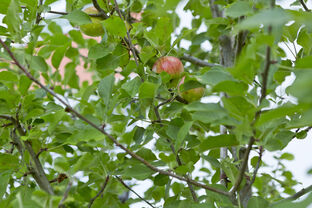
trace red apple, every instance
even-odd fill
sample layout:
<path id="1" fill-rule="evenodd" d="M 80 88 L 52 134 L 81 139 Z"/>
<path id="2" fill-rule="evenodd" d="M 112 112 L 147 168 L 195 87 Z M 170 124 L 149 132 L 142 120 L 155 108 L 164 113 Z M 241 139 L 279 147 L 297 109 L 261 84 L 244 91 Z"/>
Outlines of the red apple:
<path id="1" fill-rule="evenodd" d="M 190 103 L 191 102 L 199 100 L 203 97 L 205 89 L 203 88 L 205 87 L 200 87 L 191 89 L 181 92 L 180 91 L 180 87 L 184 82 L 185 77 L 183 77 L 180 82 L 178 86 L 178 91 L 180 96 L 185 100 Z"/>
<path id="2" fill-rule="evenodd" d="M 171 75 L 172 78 L 176 78 L 180 77 L 184 70 L 183 64 L 182 63 L 178 58 L 171 56 L 165 56 L 158 59 L 153 66 L 152 70 L 157 73 L 166 72 Z"/>

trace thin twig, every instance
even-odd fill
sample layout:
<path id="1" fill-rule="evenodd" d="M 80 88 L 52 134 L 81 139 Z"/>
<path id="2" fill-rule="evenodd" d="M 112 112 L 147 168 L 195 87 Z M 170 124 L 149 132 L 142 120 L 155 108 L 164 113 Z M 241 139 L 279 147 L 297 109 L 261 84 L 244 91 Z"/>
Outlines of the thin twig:
<path id="1" fill-rule="evenodd" d="M 129 30 L 127 26 L 127 22 L 125 21 L 123 16 L 120 10 L 118 5 L 117 0 L 114 0 L 115 6 L 115 8 L 121 20 L 124 21 L 126 29 L 127 36 L 130 49 L 134 57 L 135 62 L 138 67 L 139 65 L 138 60 L 138 56 L 137 56 L 135 48 L 132 42 Z"/>
<path id="2" fill-rule="evenodd" d="M 42 166 L 34 151 L 30 142 L 26 141 L 24 141 L 24 145 L 31 157 L 31 158 L 35 164 L 36 169 L 30 166 L 28 166 L 29 171 L 31 171 L 35 180 L 41 188 L 50 194 L 54 194 L 53 190 L 46 176 Z M 21 136 L 25 136 L 27 134 L 26 133 L 17 119 L 7 115 L 0 115 L 0 118 L 12 121 Z M 12 140 L 17 144 L 17 147 L 22 157 L 23 157 L 23 151 L 24 153 L 23 147 L 20 141 L 20 140 L 15 133 L 14 131 L 13 134 L 14 132 Z M 18 113 L 20 109 L 20 104 L 17 110 L 16 116 L 18 119 Z M 0 38 L 0 43 L 3 43 L 1 39 Z"/>
<path id="3" fill-rule="evenodd" d="M 202 67 L 207 67 L 205 66 L 209 67 L 220 66 L 219 64 L 211 63 L 204 61 L 193 56 L 189 55 L 185 53 L 185 54 L 182 55 L 184 56 L 179 57 L 183 60 L 187 61 L 191 63 Z"/>
<path id="4" fill-rule="evenodd" d="M 254 182 L 255 182 L 256 176 L 260 167 L 260 166 L 262 159 L 263 151 L 264 151 L 262 146 L 260 146 L 259 149 L 259 155 L 257 163 L 253 173 L 253 176 L 251 180 L 248 185 L 248 189 L 250 189 Z"/>
<path id="5" fill-rule="evenodd" d="M 104 19 L 107 19 L 108 17 L 104 10 L 100 7 L 97 1 L 98 0 L 92 0 L 93 5 L 98 11 Z"/>
<path id="6" fill-rule="evenodd" d="M 267 86 L 269 71 L 271 63 L 271 57 L 270 59 L 271 53 L 271 49 L 268 45 L 266 51 L 266 60 L 264 72 L 262 74 L 262 81 L 261 96 L 259 100 L 259 105 L 261 104 L 262 100 L 266 97 L 267 93 Z"/>
<path id="7" fill-rule="evenodd" d="M 36 24 L 39 24 L 42 19 L 41 14 L 41 12 L 37 12 L 36 20 Z M 39 0 L 39 4 L 38 8 L 40 8 L 42 5 L 43 4 L 43 0 Z"/>
<path id="8" fill-rule="evenodd" d="M 255 138 L 253 137 L 251 137 L 244 155 L 242 163 L 237 180 L 236 180 L 234 185 L 231 191 L 231 194 L 234 195 L 241 183 L 243 179 L 244 174 L 247 167 L 250 151 L 251 151 L 253 143 L 255 142 Z"/>
<path id="9" fill-rule="evenodd" d="M 198 202 L 198 199 L 195 191 L 190 181 L 190 177 L 186 174 L 183 176 L 187 179 L 187 183 L 193 199 L 196 202 Z M 168 139 L 166 139 L 169 144 L 173 154 L 176 156 L 176 160 L 178 164 L 178 166 L 182 166 L 183 165 L 178 153 L 176 151 L 174 146 L 170 140 Z M 169 102 L 170 99 L 166 101 L 162 103 L 161 102 L 158 106 L 154 106 L 155 116 L 156 114 L 157 120 L 160 124 L 162 126 L 161 118 L 159 112 L 158 108 L 165 104 Z M 172 98 L 175 98 L 173 95 Z"/>
<path id="10" fill-rule="evenodd" d="M 196 181 L 192 179 L 188 179 L 182 176 L 174 174 L 174 173 L 160 169 L 152 165 L 144 159 L 130 150 L 120 143 L 111 135 L 91 121 L 89 120 L 74 109 L 66 102 L 52 90 L 48 88 L 39 81 L 33 77 L 23 65 L 21 65 L 12 52 L 4 42 L 0 39 L 0 43 L 15 63 L 26 76 L 36 84 L 39 86 L 48 93 L 50 94 L 67 108 L 67 109 L 72 115 L 76 116 L 100 132 L 113 142 L 116 146 L 120 148 L 135 159 L 139 161 L 149 168 L 155 172 L 157 172 L 164 175 L 170 176 L 182 181 L 189 182 L 193 185 L 203 188 L 222 195 L 230 197 L 230 193 L 226 191 L 221 190 Z"/>
<path id="11" fill-rule="evenodd" d="M 153 208 L 155 208 L 152 204 L 142 197 L 130 187 L 119 177 L 117 176 L 115 176 L 120 183 L 130 191 L 133 193 L 140 199 L 146 203 Z"/>
<path id="12" fill-rule="evenodd" d="M 305 11 L 310 12 L 310 9 L 308 8 L 303 0 L 299 0 Z"/>
<path id="13" fill-rule="evenodd" d="M 68 12 L 64 12 L 58 11 L 48 10 L 50 11 L 45 11 L 41 13 L 48 13 L 62 15 L 66 15 L 70 14 Z M 103 17 L 102 14 L 98 13 L 99 14 L 88 14 L 88 16 L 93 17 Z M 22 9 L 26 9 L 27 7 L 25 6 L 21 6 Z M 112 15 L 114 11 L 114 9 L 109 13 Z M 108 18 L 107 16 L 106 20 Z"/>
<path id="14" fill-rule="evenodd" d="M 65 200 L 66 200 L 69 194 L 69 192 L 72 186 L 72 181 L 69 181 L 69 182 L 65 191 L 62 199 L 59 203 L 58 208 L 65 208 L 64 204 L 63 204 Z"/>
<path id="15" fill-rule="evenodd" d="M 103 185 L 100 190 L 96 195 L 97 196 L 95 196 L 91 199 L 89 203 L 88 208 L 91 208 L 93 203 L 94 203 L 94 202 L 104 191 L 108 183 L 109 179 L 109 175 L 107 175 L 106 179 Z"/>
<path id="16" fill-rule="evenodd" d="M 275 205 L 290 201 L 292 201 L 296 200 L 302 196 L 312 191 L 312 185 L 311 185 L 307 187 L 302 189 L 296 193 L 286 198 L 280 200 L 273 203 L 272 205 Z"/>
<path id="17" fill-rule="evenodd" d="M 48 148 L 41 148 L 37 154 L 36 155 L 37 158 L 39 158 L 39 155 L 43 152 L 48 151 Z"/>

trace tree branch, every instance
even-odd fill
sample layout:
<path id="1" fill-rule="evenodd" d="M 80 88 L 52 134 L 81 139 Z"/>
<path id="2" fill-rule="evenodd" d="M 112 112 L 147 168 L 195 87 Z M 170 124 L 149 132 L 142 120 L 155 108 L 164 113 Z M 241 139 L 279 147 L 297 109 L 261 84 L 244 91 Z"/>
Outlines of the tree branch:
<path id="1" fill-rule="evenodd" d="M 109 15 L 108 17 L 104 10 L 100 7 L 97 1 L 98 0 L 92 0 L 93 5 L 98 11 L 102 18 L 103 16 L 104 19 L 108 19 L 109 17 Z"/>
<path id="2" fill-rule="evenodd" d="M 130 187 L 119 177 L 117 176 L 115 176 L 120 183 L 126 188 L 133 193 L 140 199 L 146 203 L 153 208 L 155 208 L 152 204 L 142 197 Z"/>
<path id="3" fill-rule="evenodd" d="M 51 11 L 46 11 L 44 12 L 54 14 L 63 15 L 67 15 L 70 13 L 66 12 L 64 12 L 49 10 Z M 98 13 L 99 14 L 88 14 L 88 16 L 93 17 L 102 17 L 102 14 Z M 28 7 L 24 6 L 21 6 L 22 9 L 26 9 Z M 112 10 L 111 14 L 113 12 Z"/>
<path id="4" fill-rule="evenodd" d="M 255 182 L 256 176 L 260 167 L 260 164 L 262 160 L 263 151 L 264 151 L 262 146 L 260 146 L 259 149 L 259 157 L 255 168 L 253 174 L 253 176 L 251 180 L 248 185 L 248 189 L 250 189 L 254 182 Z"/>
<path id="5" fill-rule="evenodd" d="M 97 198 L 102 194 L 106 187 L 108 183 L 109 179 L 109 175 L 107 175 L 106 179 L 103 185 L 100 190 L 96 195 L 97 196 L 95 196 L 91 199 L 89 204 L 88 207 L 89 208 L 93 207 L 92 206 L 92 205 Z"/>
<path id="6" fill-rule="evenodd" d="M 303 7 L 305 11 L 310 12 L 310 9 L 308 8 L 303 0 L 299 0 L 299 1 Z"/>
<path id="7" fill-rule="evenodd" d="M 185 54 L 182 55 L 184 56 L 179 57 L 183 60 L 187 61 L 191 63 L 202 67 L 207 67 L 205 66 L 210 67 L 219 66 L 219 64 L 211 63 L 204 61 L 193 56 L 189 55 L 185 53 Z"/>
<path id="8" fill-rule="evenodd" d="M 189 182 L 193 185 L 209 190 L 216 193 L 230 197 L 230 196 L 229 192 L 221 190 L 218 189 L 196 181 L 192 179 L 188 179 L 182 176 L 174 174 L 174 173 L 160 169 L 152 165 L 144 159 L 130 150 L 120 143 L 111 135 L 91 121 L 89 120 L 74 109 L 66 102 L 52 90 L 43 85 L 43 84 L 32 76 L 25 67 L 20 64 L 12 52 L 4 42 L 0 39 L 0 43 L 4 48 L 15 63 L 26 76 L 35 83 L 48 93 L 50 94 L 67 108 L 68 112 L 69 112 L 73 115 L 79 118 L 106 136 L 110 140 L 118 147 L 125 151 L 128 154 L 145 165 L 146 166 L 155 172 L 157 172 L 164 175 L 170 176 L 182 181 Z"/>
<path id="9" fill-rule="evenodd" d="M 69 181 L 69 182 L 65 191 L 62 199 L 59 203 L 58 208 L 65 208 L 64 204 L 63 204 L 65 200 L 66 200 L 69 194 L 69 192 L 72 186 L 72 181 Z"/>
<path id="10" fill-rule="evenodd" d="M 36 20 L 36 24 L 39 24 L 42 19 L 41 14 L 41 12 L 37 12 Z M 39 0 L 39 4 L 38 8 L 42 6 L 43 2 L 43 0 Z"/>
<path id="11" fill-rule="evenodd" d="M 187 183 L 193 199 L 196 202 L 198 202 L 198 199 L 195 191 L 191 183 L 190 182 L 190 177 L 186 174 L 183 176 L 187 179 Z M 170 145 L 171 150 L 176 157 L 176 159 L 178 166 L 182 166 L 182 162 L 178 154 L 175 149 L 174 145 L 172 143 L 169 139 L 166 139 L 167 141 Z M 162 126 L 161 119 L 158 109 L 163 105 L 167 103 L 173 101 L 170 99 L 156 106 L 154 106 L 154 109 L 157 119 L 161 126 Z M 173 99 L 176 97 L 172 96 Z"/>
<path id="12" fill-rule="evenodd" d="M 40 162 L 29 141 L 24 141 L 23 143 L 25 147 L 29 153 L 31 158 L 34 163 L 36 168 L 34 168 L 31 166 L 27 166 L 28 170 L 32 173 L 33 177 L 38 184 L 40 188 L 47 192 L 48 193 L 53 195 L 54 193 L 52 188 L 46 176 L 42 166 Z M 20 124 L 18 120 L 10 116 L 4 115 L 0 115 L 0 118 L 12 121 L 18 131 L 21 137 L 26 135 L 26 133 Z M 23 159 L 24 149 L 24 148 L 20 140 L 16 134 L 14 130 L 11 134 L 13 142 L 17 145 L 17 148 Z M 18 112 L 16 116 L 18 119 Z"/>
<path id="13" fill-rule="evenodd" d="M 137 56 L 135 48 L 132 42 L 129 30 L 127 24 L 128 23 L 124 20 L 123 15 L 122 15 L 118 5 L 117 0 L 114 0 L 115 6 L 115 8 L 121 20 L 124 21 L 127 33 L 127 38 L 129 38 L 124 40 L 129 43 L 129 46 L 132 53 L 133 54 L 136 65 L 139 66 L 138 60 L 138 56 Z"/>
<path id="14" fill-rule="evenodd" d="M 231 191 L 230 192 L 233 196 L 239 187 L 243 179 L 243 177 L 245 173 L 247 166 L 250 152 L 255 141 L 255 138 L 253 137 L 251 137 L 244 155 L 242 163 L 237 180 L 236 180 L 234 185 Z"/>
<path id="15" fill-rule="evenodd" d="M 210 8 L 212 15 L 214 18 L 219 17 L 223 16 L 222 15 L 218 7 L 219 6 L 215 4 L 215 0 L 209 0 Z"/>
<path id="16" fill-rule="evenodd" d="M 289 201 L 293 201 L 308 193 L 312 191 L 312 185 L 311 185 L 307 187 L 302 189 L 293 195 L 291 195 L 291 196 L 284 199 L 278 201 L 272 204 L 273 205 L 279 204 L 282 203 Z"/>
<path id="17" fill-rule="evenodd" d="M 264 72 L 262 74 L 262 81 L 261 96 L 259 100 L 259 105 L 261 104 L 262 100 L 266 97 L 267 93 L 267 88 L 268 76 L 271 63 L 271 57 L 270 59 L 271 53 L 271 49 L 268 45 L 266 51 L 266 60 Z"/>

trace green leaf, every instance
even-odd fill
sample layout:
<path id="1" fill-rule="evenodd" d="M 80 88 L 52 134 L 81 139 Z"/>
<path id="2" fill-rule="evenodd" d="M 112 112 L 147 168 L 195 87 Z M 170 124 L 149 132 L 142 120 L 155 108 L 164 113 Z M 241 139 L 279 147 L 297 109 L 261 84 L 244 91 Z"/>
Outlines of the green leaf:
<path id="1" fill-rule="evenodd" d="M 267 208 L 269 204 L 268 201 L 267 201 L 261 197 L 259 196 L 255 197 L 251 197 L 249 201 L 248 202 L 247 208 Z"/>
<path id="2" fill-rule="evenodd" d="M 223 159 L 221 162 L 221 167 L 222 169 L 225 173 L 227 177 L 229 177 L 230 180 L 233 184 L 236 180 L 236 176 L 237 177 L 239 171 L 238 170 L 233 162 L 228 159 Z"/>
<path id="3" fill-rule="evenodd" d="M 237 96 L 235 97 L 227 97 L 229 98 L 223 97 L 222 99 L 224 106 L 224 108 L 228 110 L 233 116 L 239 119 L 241 119 L 246 116 L 253 117 L 256 110 L 256 106 L 252 103 L 250 102 L 242 96 Z"/>
<path id="4" fill-rule="evenodd" d="M 129 81 L 123 84 L 121 88 L 125 90 L 131 97 L 134 97 L 139 91 L 140 86 L 142 83 L 141 79 L 138 77 L 133 78 L 131 81 Z"/>
<path id="5" fill-rule="evenodd" d="M 96 59 L 101 58 L 111 53 L 112 53 L 115 48 L 115 45 L 113 44 L 105 45 L 102 43 L 94 45 L 90 48 L 88 54 L 88 58 Z"/>
<path id="6" fill-rule="evenodd" d="M 219 83 L 223 81 L 230 80 L 234 80 L 234 78 L 226 71 L 225 71 L 221 68 L 214 68 L 208 71 L 203 75 L 199 76 L 195 76 L 200 83 L 209 85 L 213 86 L 218 84 Z"/>
<path id="7" fill-rule="evenodd" d="M 175 150 L 180 149 L 181 145 L 182 145 L 185 138 L 193 124 L 193 121 L 188 121 L 183 124 L 183 125 L 179 130 L 177 136 L 177 138 L 175 142 Z"/>
<path id="8" fill-rule="evenodd" d="M 47 72 L 48 70 L 48 66 L 44 58 L 40 56 L 32 56 L 31 61 L 30 68 L 31 68 L 37 71 L 42 72 Z"/>
<path id="9" fill-rule="evenodd" d="M 235 136 L 231 134 L 224 134 L 222 135 L 214 136 L 210 136 L 203 141 L 200 145 L 201 152 L 202 151 L 204 151 L 216 148 L 224 147 L 228 147 L 235 146 L 239 144 L 239 142 L 237 141 Z"/>
<path id="10" fill-rule="evenodd" d="M 72 88 L 79 89 L 79 78 L 76 73 L 76 64 L 73 62 L 69 62 L 71 63 L 66 64 L 65 68 L 64 83 Z"/>
<path id="11" fill-rule="evenodd" d="M 155 161 L 157 159 L 153 152 L 149 149 L 145 148 L 141 148 L 137 153 L 136 151 L 136 154 L 148 161 L 151 162 L 151 161 Z"/>
<path id="12" fill-rule="evenodd" d="M 154 172 L 150 169 L 144 165 L 142 164 L 138 164 L 127 168 L 124 172 L 124 176 L 138 179 L 139 180 L 144 180 L 150 177 Z"/>
<path id="13" fill-rule="evenodd" d="M 288 144 L 294 137 L 295 133 L 291 131 L 283 130 L 282 130 L 275 135 L 271 137 L 267 137 L 264 142 L 266 142 L 265 143 L 264 147 L 270 151 L 275 151 L 284 149 Z"/>
<path id="14" fill-rule="evenodd" d="M 158 85 L 154 83 L 149 82 L 145 82 L 142 84 L 141 85 L 139 89 L 139 97 L 140 99 L 149 98 L 154 98 L 158 87 Z"/>
<path id="15" fill-rule="evenodd" d="M 89 17 L 86 13 L 79 10 L 75 10 L 71 12 L 67 15 L 66 15 L 62 17 L 68 20 L 72 23 L 79 26 L 82 25 L 86 24 L 91 23 L 91 19 Z"/>
<path id="16" fill-rule="evenodd" d="M 245 95 L 248 89 L 248 85 L 242 82 L 227 80 L 228 81 L 223 81 L 218 83 L 218 84 L 213 87 L 213 91 L 220 92 L 224 92 L 228 94 L 230 96 L 232 96 Z"/>
<path id="17" fill-rule="evenodd" d="M 17 77 L 16 73 L 9 71 L 1 71 L 0 74 L 0 81 L 12 82 L 16 82 L 18 81 L 18 77 Z"/>
<path id="18" fill-rule="evenodd" d="M 256 123 L 257 126 L 260 126 L 267 123 L 268 122 L 277 119 L 282 118 L 286 116 L 290 116 L 296 113 L 301 111 L 301 107 L 297 105 L 287 104 L 285 104 L 275 109 L 271 109 L 270 111 L 263 112 L 260 117 Z"/>
<path id="19" fill-rule="evenodd" d="M 54 68 L 58 69 L 63 58 L 67 49 L 67 47 L 60 47 L 56 49 L 52 56 L 52 64 Z"/>
<path id="20" fill-rule="evenodd" d="M 21 75 L 19 81 L 19 91 L 21 94 L 22 95 L 26 95 L 28 90 L 31 85 L 32 81 L 27 77 L 25 75 Z M 1 74 L 0 76 L 1 78 Z"/>
<path id="21" fill-rule="evenodd" d="M 295 158 L 293 154 L 289 153 L 283 153 L 280 157 L 280 159 L 283 159 L 291 161 L 295 159 L 293 158 Z"/>
<path id="22" fill-rule="evenodd" d="M 154 179 L 154 184 L 157 186 L 163 186 L 167 184 L 170 179 L 169 180 L 169 176 L 160 174 L 158 174 Z"/>
<path id="23" fill-rule="evenodd" d="M 11 170 L 16 170 L 19 166 L 19 160 L 17 156 L 9 154 L 0 153 L 0 171 Z"/>
<path id="24" fill-rule="evenodd" d="M 214 111 L 224 111 L 224 110 L 219 104 L 215 103 L 205 103 L 197 102 L 193 102 L 189 104 L 184 106 L 184 108 L 188 110 L 189 111 L 207 111 L 205 112 Z"/>
<path id="25" fill-rule="evenodd" d="M 279 8 L 276 8 L 268 10 L 263 10 L 256 14 L 250 17 L 249 17 L 240 23 L 235 27 L 235 31 L 244 30 L 249 30 L 257 28 L 261 25 L 263 25 L 266 27 L 270 25 L 273 27 L 279 27 L 283 25 L 288 21 L 291 20 L 290 17 L 283 9 Z"/>
<path id="26" fill-rule="evenodd" d="M 63 172 L 63 173 L 68 171 L 70 167 L 68 162 L 65 157 L 58 157 L 53 160 L 54 166 L 54 168 L 56 171 Z"/>
<path id="27" fill-rule="evenodd" d="M 0 173 L 0 199 L 2 199 L 4 194 L 5 192 L 6 194 L 8 184 L 12 173 L 11 174 L 11 170 L 7 171 L 4 171 Z"/>
<path id="28" fill-rule="evenodd" d="M 7 13 L 4 20 L 3 20 L 8 26 L 8 31 L 12 33 L 14 35 L 15 33 L 19 33 L 21 29 L 20 27 L 21 25 L 21 21 L 19 13 L 21 9 L 18 3 L 19 2 L 15 0 L 11 0 L 8 8 Z"/>
<path id="29" fill-rule="evenodd" d="M 114 73 L 111 74 L 103 78 L 100 82 L 98 88 L 98 92 L 103 101 L 106 106 L 109 104 L 110 99 L 112 95 L 112 91 L 114 84 L 114 79 L 115 81 L 114 74 Z"/>
<path id="30" fill-rule="evenodd" d="M 150 59 L 156 55 L 156 52 L 154 48 L 150 46 L 146 46 L 148 47 L 144 47 L 140 53 L 140 57 L 144 64 L 146 64 L 149 60 Z"/>
<path id="31" fill-rule="evenodd" d="M 241 1 L 237 1 L 232 4 L 227 8 L 225 10 L 225 15 L 231 17 L 236 18 L 241 16 L 245 16 L 253 13 L 253 10 L 249 2 Z"/>
<path id="32" fill-rule="evenodd" d="M 115 16 L 111 16 L 111 17 L 104 21 L 103 24 L 107 31 L 112 35 L 119 36 L 119 37 L 123 37 L 127 35 L 126 32 L 127 32 L 125 24 L 119 17 Z"/>

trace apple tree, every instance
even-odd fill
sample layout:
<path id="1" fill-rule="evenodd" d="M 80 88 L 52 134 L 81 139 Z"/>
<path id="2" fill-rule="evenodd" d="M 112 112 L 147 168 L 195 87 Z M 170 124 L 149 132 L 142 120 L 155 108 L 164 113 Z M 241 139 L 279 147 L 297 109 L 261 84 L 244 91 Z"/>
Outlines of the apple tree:
<path id="1" fill-rule="evenodd" d="M 291 140 L 305 139 L 312 125 L 312 50 L 312 14 L 305 0 L 295 0 L 287 8 L 280 6 L 286 1 L 264 0 L 78 0 L 1 0 L 0 53 L 0 207 L 8 208 L 99 207 L 114 208 L 137 207 L 162 207 L 166 208 L 187 207 L 197 208 L 212 207 L 266 208 L 289 207 L 306 207 L 312 203 L 312 186 L 306 183 L 301 191 L 295 186 L 305 181 L 298 181 L 284 164 L 286 160 L 292 160 L 294 155 L 282 151 Z M 263 153 L 280 151 L 273 159 L 280 165 L 272 168 L 263 161 Z M 152 70 L 155 62 L 160 59 L 162 70 Z M 66 11 L 56 11 L 56 5 L 66 6 Z M 167 63 L 169 57 L 176 57 L 174 63 Z M 189 20 L 181 12 L 188 12 Z M 186 25 L 185 21 L 190 21 L 190 26 Z"/>

